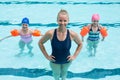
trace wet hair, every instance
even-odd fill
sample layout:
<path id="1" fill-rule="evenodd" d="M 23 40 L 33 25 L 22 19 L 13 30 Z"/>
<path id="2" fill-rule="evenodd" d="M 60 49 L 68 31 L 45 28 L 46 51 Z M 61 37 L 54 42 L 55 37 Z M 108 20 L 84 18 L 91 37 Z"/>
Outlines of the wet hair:
<path id="1" fill-rule="evenodd" d="M 63 9 L 62 9 L 58 12 L 57 19 L 58 20 L 60 14 L 64 15 L 68 15 L 67 16 L 69 20 L 69 16 L 67 11 Z"/>

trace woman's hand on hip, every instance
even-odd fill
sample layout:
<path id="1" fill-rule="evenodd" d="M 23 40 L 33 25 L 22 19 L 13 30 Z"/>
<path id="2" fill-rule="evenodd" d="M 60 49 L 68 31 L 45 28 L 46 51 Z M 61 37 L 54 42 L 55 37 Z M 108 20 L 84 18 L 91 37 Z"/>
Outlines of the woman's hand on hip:
<path id="1" fill-rule="evenodd" d="M 75 56 L 69 56 L 67 57 L 68 61 L 73 61 L 75 58 Z"/>
<path id="2" fill-rule="evenodd" d="M 55 57 L 51 55 L 47 57 L 48 60 L 54 62 L 55 62 Z"/>

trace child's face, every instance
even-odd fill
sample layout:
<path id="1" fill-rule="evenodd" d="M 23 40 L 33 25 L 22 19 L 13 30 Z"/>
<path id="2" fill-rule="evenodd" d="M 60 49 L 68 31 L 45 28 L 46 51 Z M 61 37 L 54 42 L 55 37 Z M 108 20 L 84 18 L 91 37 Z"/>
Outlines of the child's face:
<path id="1" fill-rule="evenodd" d="M 68 17 L 67 15 L 59 14 L 57 22 L 58 22 L 59 26 L 64 26 L 65 27 L 68 23 L 69 22 Z"/>
<path id="2" fill-rule="evenodd" d="M 22 29 L 26 30 L 27 28 L 28 30 L 28 24 L 22 24 Z"/>
<path id="3" fill-rule="evenodd" d="M 97 20 L 93 20 L 92 23 L 96 25 L 97 24 L 100 22 Z"/>

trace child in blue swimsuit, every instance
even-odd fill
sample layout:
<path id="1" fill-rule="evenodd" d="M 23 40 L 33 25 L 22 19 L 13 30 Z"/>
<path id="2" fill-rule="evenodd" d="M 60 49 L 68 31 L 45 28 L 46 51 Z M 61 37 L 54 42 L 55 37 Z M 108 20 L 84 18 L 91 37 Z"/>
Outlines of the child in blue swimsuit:
<path id="1" fill-rule="evenodd" d="M 86 28 L 89 30 L 88 33 L 89 34 L 87 40 L 87 47 L 90 54 L 89 56 L 95 56 L 96 54 L 96 50 L 99 42 L 100 36 L 99 35 L 102 31 L 103 30 L 103 26 L 99 24 L 100 17 L 99 14 L 93 14 L 92 17 L 91 22 L 92 20 L 92 24 L 87 25 Z M 106 35 L 101 38 L 103 39 L 101 40 L 103 41 L 105 37 L 106 36 L 107 36 L 107 34 L 105 34 L 105 31 L 104 30 L 104 34 L 102 33 L 104 35 Z M 84 41 L 84 36 L 82 36 L 82 41 Z"/>

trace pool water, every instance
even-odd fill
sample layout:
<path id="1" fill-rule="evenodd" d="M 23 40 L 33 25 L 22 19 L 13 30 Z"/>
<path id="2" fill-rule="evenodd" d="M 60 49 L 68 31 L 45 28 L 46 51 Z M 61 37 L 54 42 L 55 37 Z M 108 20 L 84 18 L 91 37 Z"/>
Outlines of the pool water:
<path id="1" fill-rule="evenodd" d="M 91 22 L 91 15 L 94 13 L 99 13 L 101 18 L 100 23 L 108 29 L 108 35 L 105 40 L 104 42 L 100 41 L 98 48 L 97 53 L 95 57 L 88 57 L 88 53 L 86 49 L 86 41 L 83 42 L 83 47 L 79 55 L 72 63 L 72 64 L 69 69 L 68 72 L 67 80 L 120 80 L 120 66 L 119 62 L 120 54 L 119 55 L 120 49 L 119 43 L 120 39 L 119 35 L 120 33 L 120 15 L 119 17 L 120 11 L 119 12 L 120 5 L 120 1 L 118 0 L 91 0 L 93 1 L 85 0 L 82 1 L 78 0 L 73 0 L 75 1 L 69 0 L 62 1 L 60 0 L 40 0 L 42 1 L 36 0 L 3 0 L 5 1 L 0 1 L 0 11 L 1 9 L 0 18 L 0 39 L 1 39 L 9 35 L 10 35 L 10 31 L 13 29 L 20 29 L 21 25 L 20 24 L 22 18 L 27 16 L 30 20 L 30 28 L 33 29 L 39 29 L 43 34 L 48 30 L 57 28 L 57 25 L 56 20 L 57 14 L 60 9 L 66 9 L 69 13 L 70 18 L 70 22 L 67 28 L 74 31 L 79 34 L 82 27 L 86 25 Z M 39 41 L 41 37 L 33 37 L 33 41 L 32 43 L 34 56 L 30 57 L 27 53 L 28 50 L 25 46 L 25 54 L 20 57 L 16 57 L 16 56 L 19 52 L 19 48 L 18 43 L 20 38 L 19 36 L 17 37 L 13 37 L 0 41 L 0 55 L 1 53 L 0 60 L 0 80 L 53 80 L 52 73 L 51 69 L 49 65 L 49 61 L 44 57 L 38 46 L 38 41 Z M 48 41 L 45 45 L 46 49 L 49 54 L 51 54 L 51 48 L 50 41 Z M 71 55 L 75 50 L 76 46 L 74 42 L 72 42 Z M 85 39 L 85 41 L 87 37 L 86 35 Z"/>

